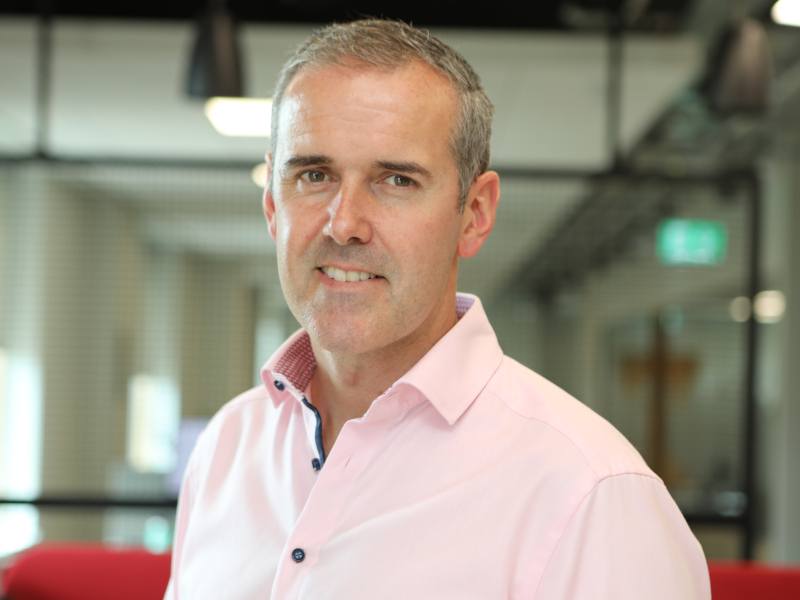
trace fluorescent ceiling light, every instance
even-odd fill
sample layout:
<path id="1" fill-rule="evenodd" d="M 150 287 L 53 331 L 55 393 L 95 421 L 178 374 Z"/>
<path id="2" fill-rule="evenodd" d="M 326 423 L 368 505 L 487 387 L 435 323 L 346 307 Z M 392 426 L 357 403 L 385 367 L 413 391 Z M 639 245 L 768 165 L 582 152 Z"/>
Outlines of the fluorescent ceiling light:
<path id="1" fill-rule="evenodd" d="M 771 12 L 772 18 L 777 24 L 800 27 L 800 0 L 778 0 L 773 6 Z"/>
<path id="2" fill-rule="evenodd" d="M 223 135 L 237 137 L 269 137 L 270 133 L 272 100 L 268 98 L 251 98 L 215 97 L 207 100 L 205 107 L 205 114 L 217 132 Z"/>

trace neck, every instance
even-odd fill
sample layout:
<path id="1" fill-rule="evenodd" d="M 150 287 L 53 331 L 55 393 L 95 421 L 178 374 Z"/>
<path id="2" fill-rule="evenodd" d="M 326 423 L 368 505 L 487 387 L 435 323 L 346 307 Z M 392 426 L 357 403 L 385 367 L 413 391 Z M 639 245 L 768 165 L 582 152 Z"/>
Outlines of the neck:
<path id="1" fill-rule="evenodd" d="M 373 401 L 384 392 L 426 354 L 431 348 L 457 321 L 454 297 L 453 304 L 429 327 L 422 327 L 418 335 L 413 334 L 386 347 L 362 354 L 351 354 L 331 352 L 319 347 L 313 338 L 311 342 L 317 364 L 310 386 L 311 399 L 321 416 L 323 425 L 323 439 L 326 452 L 330 450 L 341 428 L 347 420 L 362 417 Z"/>

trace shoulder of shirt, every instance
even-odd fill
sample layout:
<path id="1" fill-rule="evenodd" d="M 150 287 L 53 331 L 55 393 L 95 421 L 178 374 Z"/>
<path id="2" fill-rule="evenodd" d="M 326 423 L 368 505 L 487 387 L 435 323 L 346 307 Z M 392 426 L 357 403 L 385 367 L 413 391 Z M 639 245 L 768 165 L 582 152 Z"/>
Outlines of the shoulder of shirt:
<path id="1" fill-rule="evenodd" d="M 240 429 L 248 426 L 249 421 L 253 418 L 258 410 L 268 410 L 272 408 L 272 401 L 264 385 L 258 385 L 241 393 L 221 406 L 209 421 L 197 440 L 193 454 L 198 454 L 202 452 L 201 448 L 205 447 L 210 450 L 209 446 L 213 447 L 223 432 L 228 429 Z"/>
<path id="2" fill-rule="evenodd" d="M 506 355 L 484 390 L 499 399 L 513 412 L 532 426 L 547 431 L 553 452 L 561 452 L 561 459 L 571 457 L 575 467 L 588 467 L 592 472 L 596 481 L 612 476 L 628 474 L 643 475 L 658 479 L 632 444 L 608 421 L 564 390 L 542 376 Z"/>

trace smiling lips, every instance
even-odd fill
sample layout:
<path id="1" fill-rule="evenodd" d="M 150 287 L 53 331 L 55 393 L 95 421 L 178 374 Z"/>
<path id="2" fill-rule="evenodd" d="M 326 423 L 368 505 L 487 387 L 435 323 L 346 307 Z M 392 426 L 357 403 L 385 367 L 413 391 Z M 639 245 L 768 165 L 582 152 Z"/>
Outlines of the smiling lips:
<path id="1" fill-rule="evenodd" d="M 358 271 L 347 271 L 335 267 L 323 266 L 319 268 L 324 274 L 335 281 L 344 282 L 358 282 L 373 279 L 381 277 L 379 276 L 368 272 Z"/>

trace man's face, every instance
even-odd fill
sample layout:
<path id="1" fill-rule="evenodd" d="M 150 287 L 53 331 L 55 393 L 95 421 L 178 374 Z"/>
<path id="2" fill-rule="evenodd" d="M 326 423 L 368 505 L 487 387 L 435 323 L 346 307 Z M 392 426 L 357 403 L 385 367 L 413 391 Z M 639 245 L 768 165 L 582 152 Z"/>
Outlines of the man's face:
<path id="1" fill-rule="evenodd" d="M 457 170 L 449 142 L 458 103 L 449 82 L 425 64 L 414 62 L 394 70 L 337 66 L 302 70 L 287 88 L 278 117 L 278 141 L 271 161 L 272 185 L 265 195 L 264 208 L 276 246 L 280 280 L 289 308 L 321 349 L 350 354 L 362 354 L 441 335 L 453 322 L 459 240 L 466 220 L 457 210 L 459 192 Z"/>

